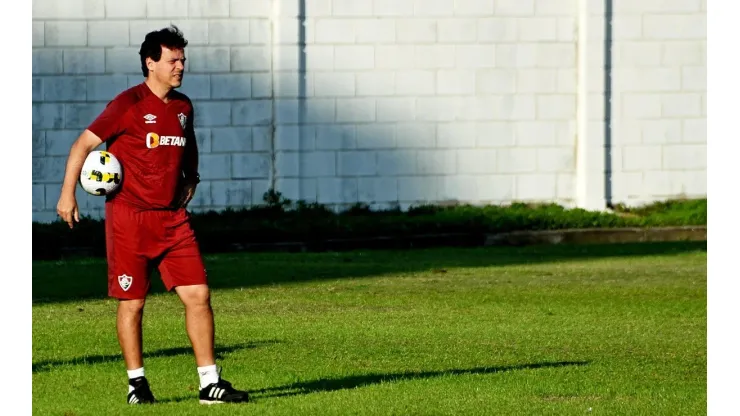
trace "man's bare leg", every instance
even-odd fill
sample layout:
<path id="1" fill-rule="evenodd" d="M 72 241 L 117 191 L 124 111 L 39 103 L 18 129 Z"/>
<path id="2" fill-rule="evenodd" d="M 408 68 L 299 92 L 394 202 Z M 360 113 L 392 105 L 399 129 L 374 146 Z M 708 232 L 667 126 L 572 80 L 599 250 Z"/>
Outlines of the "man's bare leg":
<path id="1" fill-rule="evenodd" d="M 117 316 L 117 329 L 119 344 L 120 344 L 127 370 L 131 370 L 138 369 L 143 367 L 142 328 L 142 321 L 145 299 L 136 299 L 134 300 L 120 300 L 118 305 Z"/>
<path id="2" fill-rule="evenodd" d="M 136 299 L 134 300 L 120 300 L 118 305 L 117 318 L 117 327 L 118 337 L 129 377 L 129 389 L 127 400 L 129 404 L 151 403 L 156 402 L 145 376 L 143 366 L 143 352 L 142 321 L 145 299 Z"/>
<path id="3" fill-rule="evenodd" d="M 249 402 L 249 396 L 247 392 L 234 389 L 230 383 L 220 378 L 215 361 L 214 341 L 215 331 L 213 313 L 210 301 L 210 290 L 206 284 L 186 286 L 178 286 L 175 290 L 185 306 L 186 322 L 186 328 L 192 344 L 200 380 L 199 400 L 201 404 L 207 404 L 231 402 Z"/>
<path id="4" fill-rule="evenodd" d="M 202 367 L 210 366 L 215 364 L 214 342 L 215 334 L 213 313 L 210 301 L 210 291 L 207 285 L 203 285 L 179 286 L 175 288 L 176 292 L 185 306 L 186 329 L 192 345 L 197 366 Z"/>

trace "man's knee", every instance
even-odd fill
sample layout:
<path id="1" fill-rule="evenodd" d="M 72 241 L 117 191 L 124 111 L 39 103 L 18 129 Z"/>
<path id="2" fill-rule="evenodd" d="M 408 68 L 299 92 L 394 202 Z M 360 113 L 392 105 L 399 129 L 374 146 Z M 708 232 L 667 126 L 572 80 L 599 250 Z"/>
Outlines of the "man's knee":
<path id="1" fill-rule="evenodd" d="M 124 314 L 129 315 L 136 315 L 142 313 L 145 303 L 145 299 L 132 299 L 130 300 L 119 300 L 119 311 Z"/>
<path id="2" fill-rule="evenodd" d="M 202 284 L 204 285 L 177 286 L 175 289 L 180 298 L 186 307 L 206 307 L 210 306 L 210 291 L 208 285 Z"/>

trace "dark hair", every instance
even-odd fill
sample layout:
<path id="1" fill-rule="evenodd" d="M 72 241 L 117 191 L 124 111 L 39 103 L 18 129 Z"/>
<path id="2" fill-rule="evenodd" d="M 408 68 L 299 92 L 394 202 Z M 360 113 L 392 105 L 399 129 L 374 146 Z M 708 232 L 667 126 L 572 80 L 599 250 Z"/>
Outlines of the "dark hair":
<path id="1" fill-rule="evenodd" d="M 141 67 L 144 77 L 148 76 L 148 69 L 146 65 L 146 59 L 149 58 L 157 62 L 161 59 L 162 49 L 163 46 L 169 49 L 183 49 L 187 46 L 188 42 L 184 37 L 182 32 L 174 25 L 170 25 L 170 27 L 148 33 L 145 37 L 145 39 L 141 46 L 139 53 L 141 61 Z"/>

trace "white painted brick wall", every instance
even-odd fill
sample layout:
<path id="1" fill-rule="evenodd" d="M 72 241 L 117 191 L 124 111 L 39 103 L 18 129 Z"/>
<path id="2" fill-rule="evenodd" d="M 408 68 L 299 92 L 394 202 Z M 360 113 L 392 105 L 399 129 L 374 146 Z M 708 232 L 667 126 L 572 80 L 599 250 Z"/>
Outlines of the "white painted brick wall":
<path id="1" fill-rule="evenodd" d="M 214 181 L 210 183 L 210 198 L 214 206 L 239 206 L 250 205 L 252 202 L 252 190 L 250 181 L 240 180 L 231 180 L 227 181 Z M 200 193 L 204 192 L 201 188 Z"/>
<path id="2" fill-rule="evenodd" d="M 358 125 L 356 128 L 356 149 L 381 149 L 394 148 L 396 144 L 395 141 L 395 132 L 394 125 L 390 123 L 378 124 L 370 124 Z"/>
<path id="3" fill-rule="evenodd" d="M 48 59 L 53 59 L 53 62 L 43 61 L 39 63 L 39 68 L 44 72 L 48 72 L 54 73 L 57 71 L 51 70 L 44 70 L 50 68 L 57 69 L 57 56 L 60 58 L 58 62 L 63 62 L 63 72 L 69 74 L 78 74 L 85 75 L 102 74 L 106 72 L 106 67 L 105 63 L 106 55 L 106 50 L 99 48 L 90 48 L 88 49 L 66 49 L 62 50 L 50 49 L 38 50 L 39 52 L 48 53 L 51 55 Z M 120 72 L 115 68 L 111 68 L 109 73 Z"/>
<path id="4" fill-rule="evenodd" d="M 665 198 L 706 196 L 706 122 L 704 98 L 706 94 L 706 13 L 700 0 L 663 1 L 622 0 L 614 2 L 612 94 L 613 102 L 611 123 L 615 126 L 612 131 L 612 201 L 634 205 Z"/>
<path id="5" fill-rule="evenodd" d="M 43 78 L 43 90 L 44 92 L 43 99 L 50 102 L 59 101 L 86 101 L 86 78 L 81 76 L 60 76 L 58 77 L 47 77 Z"/>
<path id="6" fill-rule="evenodd" d="M 412 98 L 404 97 L 399 98 L 378 98 L 376 101 L 376 114 L 378 122 L 392 122 L 409 121 L 413 120 L 416 105 L 416 101 Z"/>
<path id="7" fill-rule="evenodd" d="M 67 0 L 63 1 L 53 0 L 35 0 L 33 3 L 32 15 L 34 20 L 38 19 L 42 20 L 73 19 L 102 19 L 105 15 L 104 7 L 105 3 L 97 0 Z"/>
<path id="8" fill-rule="evenodd" d="M 94 21 L 87 24 L 87 45 L 92 47 L 99 46 L 115 46 L 120 45 L 122 39 L 129 39 L 129 23 L 126 21 Z"/>
<path id="9" fill-rule="evenodd" d="M 317 199 L 319 203 L 328 204 L 333 204 L 352 203 L 357 202 L 358 199 L 357 178 L 317 178 Z"/>
<path id="10" fill-rule="evenodd" d="M 61 50 L 54 50 L 34 49 L 32 55 L 32 74 L 51 74 L 62 73 L 64 67 L 63 62 L 63 54 Z"/>
<path id="11" fill-rule="evenodd" d="M 506 16 L 530 16 L 534 14 L 534 6 L 535 0 L 496 0 L 494 10 L 497 15 Z"/>
<path id="12" fill-rule="evenodd" d="M 520 200 L 552 200 L 556 198 L 557 190 L 557 176 L 552 174 L 523 174 L 516 177 L 516 192 Z"/>
<path id="13" fill-rule="evenodd" d="M 109 101 L 128 87 L 128 80 L 126 76 L 122 75 L 88 75 L 86 78 L 87 101 Z"/>
<path id="14" fill-rule="evenodd" d="M 380 177 L 376 178 L 358 178 L 358 196 L 359 200 L 363 201 L 394 202 L 398 200 L 398 179 L 393 177 Z"/>
<path id="15" fill-rule="evenodd" d="M 87 102 L 89 103 L 68 103 L 63 105 L 64 111 L 64 127 L 70 129 L 84 129 L 90 124 L 105 107 L 105 103 L 102 102 L 96 103 Z"/>
<path id="16" fill-rule="evenodd" d="M 373 69 L 375 65 L 374 54 L 374 47 L 365 45 L 359 46 L 349 46 L 339 45 L 334 48 L 334 69 L 339 70 L 363 70 Z"/>
<path id="17" fill-rule="evenodd" d="M 86 46 L 88 38 L 88 23 L 84 21 L 49 21 L 45 22 L 44 35 L 44 46 Z"/>
<path id="18" fill-rule="evenodd" d="M 394 43 L 396 36 L 396 31 L 395 22 L 390 19 L 357 19 L 354 24 L 355 40 L 358 43 Z"/>
<path id="19" fill-rule="evenodd" d="M 336 157 L 336 153 L 332 151 L 313 151 L 311 152 L 304 152 L 300 154 L 299 161 L 299 173 L 304 177 L 332 177 L 337 174 Z"/>
<path id="20" fill-rule="evenodd" d="M 373 15 L 378 16 L 413 16 L 414 12 L 414 0 L 372 0 L 373 6 Z"/>
<path id="21" fill-rule="evenodd" d="M 337 167 L 339 176 L 345 176 L 349 177 L 354 176 L 374 176 L 377 172 L 377 163 L 376 165 L 377 156 L 375 152 L 366 150 L 360 150 L 356 151 L 346 151 L 337 153 L 338 163 Z"/>
<path id="22" fill-rule="evenodd" d="M 469 202 L 503 203 L 519 200 L 549 200 L 573 206 L 576 199 L 577 98 L 578 10 L 576 0 L 308 0 L 302 40 L 298 0 L 126 0 L 36 0 L 33 5 L 32 79 L 33 219 L 51 221 L 69 146 L 114 95 L 142 81 L 138 50 L 145 34 L 174 22 L 189 38 L 187 72 L 182 90 L 194 100 L 202 182 L 192 207 L 197 211 L 261 203 L 262 194 L 273 185 L 290 198 L 317 201 L 338 207 L 360 201 L 376 206 L 454 200 Z M 634 203 L 684 195 L 706 195 L 706 16 L 702 1 L 619 0 L 614 2 L 611 86 L 612 201 Z M 603 17 L 595 2 L 590 20 L 589 68 L 599 68 L 588 76 L 591 134 L 604 134 Z M 102 215 L 102 200 L 80 194 L 81 204 L 91 215 Z"/>
<path id="23" fill-rule="evenodd" d="M 304 141 L 301 148 L 310 149 L 310 144 L 312 140 L 316 150 L 335 150 L 352 149 L 356 148 L 356 129 L 362 127 L 351 124 L 329 124 L 323 125 L 319 124 L 314 127 L 309 134 L 308 129 L 304 128 L 303 133 L 300 138 Z"/>
<path id="24" fill-rule="evenodd" d="M 184 3 L 179 0 L 146 0 L 146 17 L 151 19 L 154 18 L 180 18 L 188 16 L 188 8 L 184 6 Z"/>
<path id="25" fill-rule="evenodd" d="M 231 71 L 266 71 L 270 69 L 270 49 L 266 46 L 258 46 L 231 47 Z M 226 60 L 226 54 L 224 53 L 222 62 Z M 226 67 L 225 71 L 228 71 L 228 67 Z"/>
<path id="26" fill-rule="evenodd" d="M 270 155 L 266 153 L 231 153 L 232 163 L 231 162 L 232 170 L 231 178 L 242 179 L 266 178 L 269 176 L 270 166 Z"/>
<path id="27" fill-rule="evenodd" d="M 231 125 L 248 125 L 252 126 L 257 125 L 267 125 L 271 123 L 272 115 L 272 110 L 271 101 L 265 100 L 251 100 L 247 101 L 233 101 L 231 104 Z"/>
<path id="28" fill-rule="evenodd" d="M 342 97 L 355 95 L 355 74 L 351 72 L 321 72 L 315 74 L 312 78 L 313 84 L 310 89 L 316 97 Z"/>
<path id="29" fill-rule="evenodd" d="M 37 77 L 32 77 L 32 101 L 34 103 L 43 101 L 43 78 Z"/>
<path id="30" fill-rule="evenodd" d="M 476 40 L 477 32 L 475 19 L 471 18 L 467 19 L 447 19 L 441 20 L 437 23 L 438 27 L 438 32 L 437 41 L 441 43 L 474 43 Z"/>
<path id="31" fill-rule="evenodd" d="M 231 103 L 227 101 L 202 101 L 193 103 L 194 110 L 196 114 L 194 120 L 195 126 L 200 127 L 229 126 L 232 122 L 231 113 Z"/>
<path id="32" fill-rule="evenodd" d="M 427 43 L 434 43 L 437 39 L 438 21 L 433 19 L 398 19 L 396 22 L 396 39 L 397 43 L 402 44 Z"/>
<path id="33" fill-rule="evenodd" d="M 413 174 L 417 173 L 417 164 L 415 160 L 415 156 L 416 152 L 408 150 L 382 150 L 377 152 L 378 168 L 379 174 L 384 176 L 393 175 L 393 176 L 402 175 Z"/>
<path id="34" fill-rule="evenodd" d="M 246 99 L 251 98 L 252 94 L 251 89 L 251 77 L 247 74 L 218 74 L 216 75 L 211 75 L 210 82 L 211 89 L 210 94 L 211 98 L 216 99 Z"/>
<path id="35" fill-rule="evenodd" d="M 251 128 L 245 127 L 218 127 L 210 130 L 212 136 L 211 151 L 215 153 L 246 152 L 252 150 L 252 132 Z"/>
<path id="36" fill-rule="evenodd" d="M 120 47 L 115 47 L 105 50 L 105 72 L 113 74 L 141 74 L 141 62 L 136 58 L 138 55 L 138 48 Z"/>
<path id="37" fill-rule="evenodd" d="M 346 122 L 371 122 L 375 121 L 375 100 L 371 98 L 338 98 L 336 101 L 336 121 L 341 123 Z"/>

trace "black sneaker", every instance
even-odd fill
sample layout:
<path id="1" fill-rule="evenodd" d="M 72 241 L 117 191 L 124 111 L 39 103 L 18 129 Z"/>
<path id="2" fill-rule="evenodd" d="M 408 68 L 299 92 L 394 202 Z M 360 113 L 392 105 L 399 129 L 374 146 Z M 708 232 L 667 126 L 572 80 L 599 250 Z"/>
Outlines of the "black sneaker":
<path id="1" fill-rule="evenodd" d="M 249 401 L 249 397 L 247 392 L 237 390 L 232 387 L 231 383 L 221 378 L 220 377 L 218 383 L 212 383 L 201 389 L 199 394 L 200 404 L 234 403 L 245 403 Z"/>
<path id="2" fill-rule="evenodd" d="M 155 399 L 150 389 L 147 379 L 144 377 L 137 377 L 137 378 L 129 380 L 129 384 L 135 389 L 129 393 L 127 397 L 127 403 L 132 404 L 155 403 Z"/>

